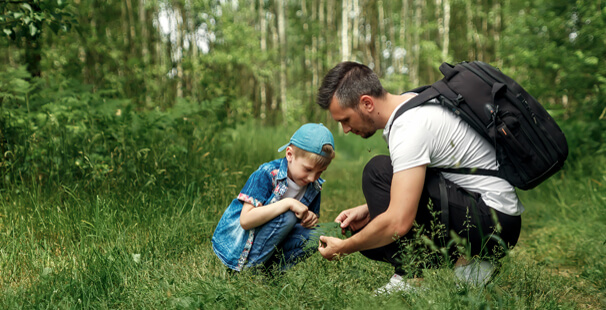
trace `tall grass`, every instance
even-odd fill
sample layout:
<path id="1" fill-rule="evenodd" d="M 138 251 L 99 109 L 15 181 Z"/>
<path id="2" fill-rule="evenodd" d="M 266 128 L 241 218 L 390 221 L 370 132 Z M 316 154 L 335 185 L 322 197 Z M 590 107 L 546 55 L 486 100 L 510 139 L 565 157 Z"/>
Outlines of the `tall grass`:
<path id="1" fill-rule="evenodd" d="M 215 225 L 231 199 L 236 196 L 249 175 L 260 163 L 283 156 L 276 150 L 287 141 L 298 126 L 293 124 L 290 128 L 267 128 L 254 123 L 246 123 L 232 128 L 218 128 L 211 132 L 197 132 L 191 127 L 174 127 L 164 139 L 150 137 L 144 161 L 137 166 L 134 160 L 129 183 L 102 176 L 94 184 L 86 179 L 69 178 L 55 182 L 18 182 L 0 189 L 0 308 L 225 309 L 243 308 L 252 309 L 280 308 L 329 309 L 405 308 L 418 309 L 570 309 L 579 308 L 600 309 L 606 306 L 605 293 L 606 190 L 606 156 L 583 157 L 567 164 L 564 171 L 534 190 L 520 193 L 526 208 L 520 244 L 504 259 L 502 269 L 493 282 L 485 287 L 456 286 L 452 270 L 445 268 L 424 271 L 423 291 L 374 297 L 373 290 L 385 284 L 393 271 L 387 264 L 369 261 L 359 254 L 350 255 L 337 262 L 325 261 L 317 254 L 286 272 L 272 276 L 252 272 L 230 273 L 212 253 L 210 239 Z M 364 202 L 360 186 L 362 166 L 374 155 L 388 152 L 379 135 L 366 141 L 357 137 L 340 135 L 335 131 L 337 156 L 323 176 L 327 180 L 323 192 L 321 222 L 330 222 L 342 210 Z"/>

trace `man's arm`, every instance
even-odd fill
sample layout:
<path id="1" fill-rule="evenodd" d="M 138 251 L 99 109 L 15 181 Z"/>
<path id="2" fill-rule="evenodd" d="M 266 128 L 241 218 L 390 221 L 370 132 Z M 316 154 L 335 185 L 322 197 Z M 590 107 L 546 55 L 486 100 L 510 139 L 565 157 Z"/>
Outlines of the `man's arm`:
<path id="1" fill-rule="evenodd" d="M 321 242 L 319 250 L 323 257 L 330 260 L 336 256 L 379 247 L 392 243 L 394 240 L 394 236 L 398 238 L 405 235 L 411 228 L 415 219 L 419 201 L 422 193 L 425 179 L 426 165 L 399 171 L 393 175 L 390 193 L 390 204 L 385 212 L 379 215 L 371 221 L 361 230 L 350 238 L 343 240 L 336 238 L 321 236 Z"/>

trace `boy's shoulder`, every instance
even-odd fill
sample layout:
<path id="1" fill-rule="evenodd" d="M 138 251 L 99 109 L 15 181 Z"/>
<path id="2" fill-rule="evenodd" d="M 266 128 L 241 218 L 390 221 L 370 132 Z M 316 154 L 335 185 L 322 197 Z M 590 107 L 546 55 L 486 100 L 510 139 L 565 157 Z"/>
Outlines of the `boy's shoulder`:
<path id="1" fill-rule="evenodd" d="M 286 158 L 280 158 L 267 162 L 264 163 L 259 166 L 258 170 L 264 172 L 269 173 L 273 176 L 277 175 L 282 165 L 286 163 L 283 162 L 286 161 Z"/>

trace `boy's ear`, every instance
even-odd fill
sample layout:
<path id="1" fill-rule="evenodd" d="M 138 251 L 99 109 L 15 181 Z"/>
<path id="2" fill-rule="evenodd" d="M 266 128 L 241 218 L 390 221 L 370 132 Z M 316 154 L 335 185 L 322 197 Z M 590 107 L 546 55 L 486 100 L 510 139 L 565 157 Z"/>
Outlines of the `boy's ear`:
<path id="1" fill-rule="evenodd" d="M 289 162 L 291 162 L 294 157 L 294 151 L 292 147 L 290 146 L 289 145 L 286 149 L 285 154 L 286 152 L 286 157 Z"/>
<path id="2" fill-rule="evenodd" d="M 360 98 L 360 108 L 369 113 L 373 111 L 374 109 L 374 100 L 371 96 L 367 95 L 362 95 Z"/>

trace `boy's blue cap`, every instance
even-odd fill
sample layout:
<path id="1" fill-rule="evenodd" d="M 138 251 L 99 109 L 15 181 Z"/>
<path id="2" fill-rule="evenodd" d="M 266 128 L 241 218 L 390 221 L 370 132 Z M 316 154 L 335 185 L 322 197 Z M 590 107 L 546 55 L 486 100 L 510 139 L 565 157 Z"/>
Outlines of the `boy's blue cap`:
<path id="1" fill-rule="evenodd" d="M 280 148 L 277 152 L 281 152 L 291 144 L 305 151 L 311 152 L 323 156 L 328 156 L 322 150 L 323 146 L 327 144 L 331 145 L 334 150 L 334 139 L 332 133 L 322 124 L 309 123 L 303 125 L 294 133 L 289 142 Z"/>

